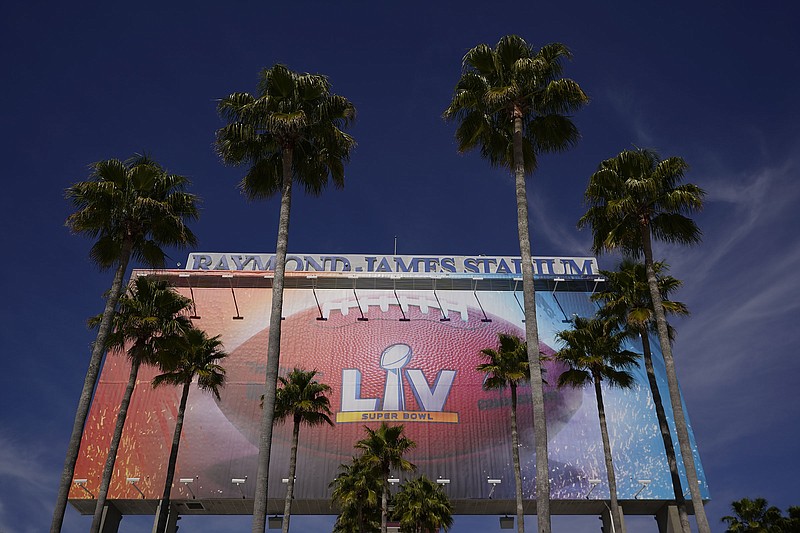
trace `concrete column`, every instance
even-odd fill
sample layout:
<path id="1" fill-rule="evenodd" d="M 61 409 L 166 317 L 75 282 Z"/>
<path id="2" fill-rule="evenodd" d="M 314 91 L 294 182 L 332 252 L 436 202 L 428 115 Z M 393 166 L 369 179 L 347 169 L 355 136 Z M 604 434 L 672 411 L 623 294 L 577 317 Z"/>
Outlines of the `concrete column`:
<path id="1" fill-rule="evenodd" d="M 165 533 L 176 533 L 177 529 L 177 522 L 180 518 L 179 514 L 174 506 L 171 505 L 169 509 L 169 514 L 166 528 Z"/>
<path id="2" fill-rule="evenodd" d="M 681 533 L 682 531 L 677 506 L 673 505 L 665 505 L 656 513 L 655 518 L 657 522 L 659 533 Z"/>
<path id="3" fill-rule="evenodd" d="M 103 509 L 99 529 L 100 533 L 118 533 L 119 525 L 122 519 L 122 515 L 116 507 L 111 502 L 107 502 Z"/>
<path id="4" fill-rule="evenodd" d="M 167 522 L 163 533 L 175 533 L 177 528 L 177 522 L 180 518 L 177 510 L 174 505 L 169 505 L 168 509 L 168 513 Z M 160 533 L 156 531 L 158 523 L 159 517 L 159 512 L 161 508 L 160 501 L 155 515 L 152 533 Z"/>
<path id="5" fill-rule="evenodd" d="M 620 519 L 622 530 L 620 531 L 615 531 L 611 518 L 610 510 L 607 505 L 601 516 L 603 532 L 606 533 L 626 533 L 626 529 L 624 517 L 624 513 L 620 505 Z"/>

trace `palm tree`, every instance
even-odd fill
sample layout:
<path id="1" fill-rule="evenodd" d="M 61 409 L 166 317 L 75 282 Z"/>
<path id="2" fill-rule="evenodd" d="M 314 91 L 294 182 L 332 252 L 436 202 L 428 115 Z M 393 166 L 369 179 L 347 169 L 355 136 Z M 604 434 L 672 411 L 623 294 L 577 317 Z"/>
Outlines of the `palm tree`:
<path id="1" fill-rule="evenodd" d="M 261 72 L 258 96 L 236 92 L 219 101 L 218 111 L 229 123 L 217 132 L 216 149 L 226 164 L 250 166 L 239 187 L 251 199 L 267 198 L 279 193 L 281 199 L 275 260 L 264 395 L 265 399 L 260 432 L 258 470 L 254 506 L 253 533 L 264 533 L 266 525 L 269 468 L 275 399 L 278 375 L 284 278 L 293 181 L 297 181 L 311 194 L 319 194 L 331 178 L 336 187 L 343 187 L 344 167 L 355 144 L 352 137 L 341 130 L 355 118 L 355 107 L 345 98 L 331 93 L 328 79 L 321 75 L 297 73 L 280 64 Z"/>
<path id="2" fill-rule="evenodd" d="M 415 465 L 402 457 L 405 453 L 416 447 L 416 443 L 404 436 L 404 425 L 391 426 L 383 422 L 377 430 L 373 430 L 366 426 L 367 437 L 358 441 L 354 446 L 363 452 L 362 459 L 380 479 L 382 486 L 381 509 L 381 533 L 387 533 L 387 523 L 389 488 L 389 478 L 391 469 L 395 468 L 405 471 L 412 471 L 416 469 Z"/>
<path id="3" fill-rule="evenodd" d="M 645 367 L 671 475 L 676 504 L 678 509 L 682 530 L 686 533 L 691 533 L 672 437 L 655 374 L 650 343 L 649 333 L 653 326 L 653 309 L 644 264 L 629 259 L 621 261 L 616 271 L 601 271 L 608 281 L 605 290 L 595 293 L 591 298 L 604 304 L 599 313 L 604 318 L 615 321 L 618 327 L 626 329 L 630 336 L 641 339 Z M 680 280 L 665 274 L 668 268 L 665 262 L 656 262 L 654 266 L 665 312 L 676 315 L 687 316 L 689 312 L 685 304 L 667 299 L 670 293 L 678 289 L 683 284 Z"/>
<path id="4" fill-rule="evenodd" d="M 171 356 L 161 359 L 168 366 L 162 369 L 163 373 L 153 378 L 151 385 L 155 388 L 164 385 L 181 386 L 182 390 L 168 463 L 164 489 L 158 512 L 157 533 L 164 533 L 166 529 L 171 490 L 175 472 L 187 401 L 192 382 L 197 378 L 197 386 L 201 391 L 211 392 L 219 401 L 220 397 L 219 390 L 225 385 L 225 369 L 218 363 L 226 357 L 219 335 L 209 338 L 204 331 L 190 327 L 181 335 L 175 336 L 165 347 Z M 170 364 L 169 359 L 177 359 L 177 364 Z"/>
<path id="5" fill-rule="evenodd" d="M 474 47 L 463 58 L 462 74 L 449 107 L 444 112 L 444 118 L 459 120 L 456 136 L 460 153 L 480 147 L 481 155 L 493 165 L 512 170 L 515 180 L 518 231 L 523 279 L 526 337 L 531 375 L 531 390 L 537 463 L 536 484 L 538 524 L 540 533 L 550 533 L 550 490 L 543 389 L 539 353 L 539 344 L 531 253 L 525 176 L 536 170 L 539 153 L 563 151 L 574 145 L 579 137 L 578 130 L 567 115 L 581 108 L 589 100 L 576 82 L 560 77 L 563 70 L 562 61 L 571 57 L 569 50 L 561 43 L 548 44 L 536 51 L 519 36 L 504 36 L 493 49 L 485 43 Z"/>
<path id="6" fill-rule="evenodd" d="M 189 319 L 180 314 L 190 308 L 192 301 L 175 292 L 166 281 L 154 279 L 146 276 L 136 278 L 128 293 L 120 298 L 118 313 L 114 317 L 115 331 L 108 336 L 108 350 L 120 352 L 125 349 L 131 364 L 129 379 L 122 398 L 106 462 L 103 471 L 92 524 L 90 531 L 95 533 L 99 531 L 119 445 L 123 431 L 128 409 L 137 379 L 139 367 L 143 364 L 158 364 L 160 359 L 163 365 L 168 367 L 169 361 L 161 358 L 174 355 L 168 348 L 174 336 L 179 335 L 192 326 Z"/>
<path id="7" fill-rule="evenodd" d="M 684 464 L 694 511 L 700 533 L 711 533 L 700 493 L 696 468 L 680 394 L 664 308 L 656 276 L 652 250 L 652 238 L 666 242 L 690 245 L 699 242 L 702 234 L 693 220 L 687 216 L 700 210 L 705 192 L 698 185 L 681 183 L 688 166 L 682 158 L 672 157 L 662 160 L 656 152 L 647 149 L 625 150 L 613 158 L 603 161 L 591 177 L 585 194 L 588 210 L 578 223 L 579 227 L 591 226 L 593 236 L 593 249 L 595 253 L 619 249 L 628 255 L 636 257 L 643 255 L 661 351 L 664 359 L 668 387 L 679 446 Z"/>
<path id="8" fill-rule="evenodd" d="M 131 257 L 155 268 L 163 266 L 166 256 L 161 247 L 170 246 L 182 247 L 196 244 L 196 238 L 186 225 L 187 221 L 196 220 L 198 213 L 198 197 L 183 190 L 188 183 L 187 178 L 169 173 L 148 157 L 138 155 L 126 161 L 111 159 L 92 164 L 92 172 L 88 180 L 74 184 L 66 190 L 65 196 L 77 210 L 65 220 L 72 233 L 83 234 L 96 239 L 89 256 L 102 270 L 114 269 L 114 275 L 99 325 L 96 339 L 92 345 L 89 363 L 77 408 L 61 478 L 51 526 L 51 533 L 59 533 L 61 529 L 83 432 L 116 307 L 123 290 L 123 280 Z"/>
<path id="9" fill-rule="evenodd" d="M 332 501 L 338 505 L 341 511 L 335 525 L 334 532 L 351 533 L 355 531 L 362 533 L 372 532 L 380 529 L 380 514 L 379 495 L 383 489 L 383 484 L 375 473 L 374 469 L 363 460 L 363 456 L 358 456 L 353 458 L 351 462 L 340 465 L 340 472 L 334 480 L 329 485 L 332 489 Z"/>
<path id="10" fill-rule="evenodd" d="M 331 387 L 315 380 L 318 371 L 305 371 L 295 367 L 287 377 L 279 377 L 281 388 L 277 389 L 275 407 L 275 422 L 282 422 L 291 417 L 293 424 L 293 428 L 287 491 L 285 501 L 282 529 L 283 533 L 288 533 L 289 527 L 297 460 L 297 452 L 300 428 L 301 424 L 312 426 L 325 424 L 334 425 L 331 419 L 330 401 L 326 395 L 331 391 Z"/>
<path id="11" fill-rule="evenodd" d="M 401 530 L 411 533 L 430 533 L 437 532 L 443 527 L 446 531 L 452 526 L 453 520 L 452 516 L 453 508 L 447 496 L 438 484 L 423 475 L 415 479 L 402 483 L 401 488 L 394 498 L 394 517 L 400 521 Z"/>
<path id="12" fill-rule="evenodd" d="M 487 374 L 482 386 L 486 390 L 495 390 L 504 389 L 509 386 L 511 394 L 511 420 L 512 454 L 515 480 L 517 525 L 518 533 L 524 533 L 524 518 L 521 471 L 519 452 L 519 442 L 517 426 L 517 387 L 522 382 L 530 380 L 530 367 L 527 356 L 527 347 L 521 339 L 513 335 L 499 333 L 498 338 L 499 345 L 497 350 L 488 348 L 480 352 L 488 362 L 477 365 L 476 370 Z"/>
<path id="13" fill-rule="evenodd" d="M 637 365 L 638 354 L 627 350 L 622 350 L 621 346 L 626 337 L 626 333 L 615 329 L 615 324 L 598 318 L 588 319 L 577 316 L 573 321 L 574 329 L 559 332 L 556 337 L 564 346 L 553 356 L 570 368 L 561 374 L 558 381 L 559 386 L 582 387 L 589 383 L 593 383 L 595 391 L 610 494 L 610 508 L 615 531 L 623 531 L 621 513 L 617 499 L 616 482 L 604 406 L 601 384 L 604 381 L 611 386 L 629 388 L 633 386 L 634 379 L 629 369 Z"/>
<path id="14" fill-rule="evenodd" d="M 786 520 L 782 515 L 779 508 L 772 506 L 768 506 L 767 500 L 763 498 L 756 498 L 752 500 L 745 498 L 732 502 L 731 506 L 734 516 L 724 516 L 721 520 L 727 524 L 726 533 L 766 533 L 790 531 L 781 527 Z"/>

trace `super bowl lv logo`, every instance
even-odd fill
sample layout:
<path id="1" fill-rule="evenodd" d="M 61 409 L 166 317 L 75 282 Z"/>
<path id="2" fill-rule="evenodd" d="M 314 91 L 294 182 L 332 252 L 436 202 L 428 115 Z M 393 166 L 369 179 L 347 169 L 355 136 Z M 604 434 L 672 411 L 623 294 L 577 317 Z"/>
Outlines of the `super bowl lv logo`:
<path id="1" fill-rule="evenodd" d="M 342 390 L 341 411 L 336 413 L 336 421 L 340 423 L 352 422 L 381 421 L 444 423 L 458 423 L 458 413 L 443 411 L 456 375 L 456 370 L 439 370 L 432 385 L 428 384 L 426 377 L 420 369 L 406 368 L 414 355 L 410 346 L 402 343 L 395 343 L 385 348 L 380 355 L 379 366 L 385 373 L 385 384 L 382 398 L 361 397 L 361 388 L 362 374 L 360 369 L 348 368 L 342 370 Z M 419 410 L 407 410 L 405 395 L 406 385 L 412 392 Z"/>

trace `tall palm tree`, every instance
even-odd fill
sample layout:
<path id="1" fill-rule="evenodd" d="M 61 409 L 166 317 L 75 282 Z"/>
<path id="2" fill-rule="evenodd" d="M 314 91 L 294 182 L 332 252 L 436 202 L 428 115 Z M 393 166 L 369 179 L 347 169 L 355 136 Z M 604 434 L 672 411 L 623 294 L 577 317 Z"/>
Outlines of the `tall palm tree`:
<path id="1" fill-rule="evenodd" d="M 614 323 L 597 318 L 588 319 L 577 316 L 573 321 L 574 329 L 558 332 L 557 339 L 564 345 L 553 357 L 570 367 L 559 376 L 558 386 L 582 387 L 590 383 L 594 384 L 610 494 L 610 508 L 615 531 L 623 531 L 621 515 L 617 497 L 616 482 L 601 385 L 603 381 L 609 385 L 629 389 L 634 383 L 634 379 L 629 369 L 638 365 L 638 353 L 620 349 L 627 333 L 615 329 Z"/>
<path id="2" fill-rule="evenodd" d="M 109 488 L 130 402 L 136 383 L 141 364 L 162 364 L 166 366 L 175 363 L 167 359 L 175 355 L 168 348 L 176 335 L 181 335 L 192 326 L 190 320 L 181 314 L 190 308 L 192 301 L 179 294 L 165 281 L 142 276 L 134 281 L 127 294 L 120 298 L 118 311 L 113 320 L 114 328 L 108 339 L 108 349 L 117 352 L 125 351 L 131 363 L 129 379 L 122 397 L 98 493 L 95 511 L 90 531 L 95 533 L 99 531 Z"/>
<path id="3" fill-rule="evenodd" d="M 498 350 L 488 348 L 481 350 L 481 354 L 487 362 L 477 366 L 476 370 L 487 374 L 482 386 L 486 390 L 499 390 L 509 387 L 511 394 L 511 419 L 512 455 L 515 481 L 517 526 L 518 533 L 524 533 L 524 518 L 521 471 L 519 452 L 519 441 L 517 425 L 517 388 L 520 383 L 530 380 L 530 367 L 527 355 L 527 347 L 521 339 L 513 335 L 498 333 Z"/>
<path id="4" fill-rule="evenodd" d="M 329 485 L 332 489 L 332 501 L 339 506 L 340 512 L 335 525 L 334 532 L 351 533 L 355 531 L 362 533 L 372 532 L 380 529 L 380 512 L 379 496 L 383 489 L 383 484 L 375 474 L 374 469 L 363 460 L 363 456 L 357 456 L 349 463 L 340 464 L 340 472 L 334 480 Z"/>
<path id="5" fill-rule="evenodd" d="M 604 318 L 615 321 L 618 326 L 628 331 L 629 336 L 641 339 L 646 372 L 666 453 L 682 530 L 686 533 L 691 533 L 672 437 L 655 374 L 649 335 L 650 330 L 654 329 L 653 310 L 644 264 L 630 259 L 626 259 L 621 262 L 616 271 L 601 271 L 608 281 L 605 289 L 594 294 L 591 298 L 604 304 L 598 313 Z M 678 289 L 683 283 L 679 280 L 666 274 L 668 268 L 665 262 L 655 262 L 654 267 L 663 304 L 666 313 L 685 316 L 690 313 L 684 303 L 669 300 L 669 294 Z"/>
<path id="6" fill-rule="evenodd" d="M 283 65 L 276 65 L 261 72 L 258 94 L 234 93 L 219 101 L 218 111 L 229 123 L 217 132 L 216 147 L 225 164 L 250 166 L 239 186 L 250 199 L 267 198 L 279 193 L 281 197 L 275 260 L 264 395 L 259 445 L 259 456 L 252 532 L 264 533 L 266 526 L 268 485 L 275 396 L 277 386 L 283 291 L 293 181 L 298 182 L 309 193 L 318 195 L 331 179 L 335 187 L 342 187 L 344 182 L 344 167 L 356 142 L 342 130 L 355 119 L 355 107 L 345 98 L 331 93 L 331 85 L 325 76 L 293 72 Z"/>
<path id="7" fill-rule="evenodd" d="M 331 391 L 331 387 L 315 380 L 318 371 L 306 371 L 295 367 L 287 377 L 279 377 L 280 385 L 276 393 L 275 412 L 275 422 L 281 422 L 291 418 L 293 425 L 287 492 L 285 497 L 284 514 L 282 526 L 283 533 L 288 533 L 289 527 L 297 461 L 297 453 L 300 425 L 314 426 L 325 424 L 334 425 L 331 417 L 330 402 L 326 394 Z"/>
<path id="8" fill-rule="evenodd" d="M 431 533 L 438 532 L 442 528 L 449 530 L 453 522 L 453 507 L 441 486 L 423 475 L 402 484 L 394 499 L 394 517 L 400 521 L 401 530 L 411 533 Z"/>
<path id="9" fill-rule="evenodd" d="M 381 508 L 381 533 L 387 533 L 387 523 L 389 488 L 389 478 L 391 469 L 395 468 L 404 471 L 412 471 L 416 469 L 415 465 L 403 458 L 406 453 L 416 447 L 416 443 L 403 435 L 404 425 L 398 425 L 390 426 L 383 421 L 378 429 L 373 430 L 365 426 L 367 436 L 356 443 L 355 447 L 362 450 L 363 455 L 362 459 L 380 479 L 382 485 Z"/>
<path id="10" fill-rule="evenodd" d="M 531 375 L 531 387 L 537 471 L 536 478 L 537 512 L 540 533 L 550 533 L 550 490 L 543 388 L 539 358 L 539 344 L 531 254 L 526 184 L 525 177 L 536 169 L 539 153 L 564 151 L 574 145 L 580 135 L 568 115 L 587 103 L 588 98 L 575 81 L 561 77 L 564 59 L 572 58 L 569 50 L 561 43 L 548 44 L 536 51 L 520 37 L 512 35 L 501 38 L 494 49 L 484 43 L 474 47 L 463 58 L 462 74 L 449 107 L 444 111 L 444 118 L 459 121 L 456 136 L 460 153 L 479 148 L 482 156 L 492 165 L 511 169 L 515 179 L 518 231 L 523 279 L 526 337 Z"/>
<path id="11" fill-rule="evenodd" d="M 225 384 L 225 369 L 218 363 L 229 355 L 224 352 L 220 336 L 209 337 L 204 331 L 190 327 L 182 334 L 169 339 L 169 343 L 164 348 L 168 355 L 159 359 L 165 366 L 160 374 L 153 378 L 152 383 L 153 388 L 166 385 L 182 387 L 181 395 L 167 467 L 164 489 L 158 512 L 157 533 L 164 533 L 166 529 L 171 492 L 176 466 L 187 401 L 192 382 L 196 379 L 198 389 L 213 394 L 219 401 L 220 397 L 219 391 Z M 173 363 L 174 358 L 177 362 Z"/>
<path id="12" fill-rule="evenodd" d="M 74 184 L 64 194 L 76 210 L 66 219 L 66 224 L 73 233 L 86 235 L 96 239 L 89 256 L 102 270 L 114 268 L 114 276 L 99 323 L 96 339 L 92 345 L 89 363 L 78 405 L 62 473 L 51 525 L 51 533 L 59 533 L 61 529 L 83 432 L 116 307 L 123 290 L 123 280 L 131 257 L 151 267 L 162 267 L 166 256 L 161 247 L 170 246 L 184 247 L 196 244 L 196 238 L 185 223 L 196 219 L 198 214 L 198 198 L 184 190 L 188 183 L 187 178 L 169 173 L 150 158 L 138 155 L 126 161 L 112 159 L 94 163 L 88 180 Z"/>
<path id="13" fill-rule="evenodd" d="M 689 245 L 699 243 L 702 233 L 693 220 L 686 215 L 701 211 L 705 192 L 695 184 L 681 183 L 688 166 L 681 157 L 672 157 L 662 160 L 656 152 L 648 149 L 625 150 L 615 157 L 602 162 L 597 170 L 591 177 L 585 194 L 588 210 L 578 223 L 578 227 L 590 226 L 593 234 L 593 249 L 595 253 L 618 249 L 636 258 L 643 255 L 661 351 L 664 359 L 667 381 L 678 441 L 687 477 L 693 508 L 700 533 L 711 533 L 700 493 L 695 463 L 679 389 L 663 302 L 658 286 L 652 251 L 652 240 Z"/>

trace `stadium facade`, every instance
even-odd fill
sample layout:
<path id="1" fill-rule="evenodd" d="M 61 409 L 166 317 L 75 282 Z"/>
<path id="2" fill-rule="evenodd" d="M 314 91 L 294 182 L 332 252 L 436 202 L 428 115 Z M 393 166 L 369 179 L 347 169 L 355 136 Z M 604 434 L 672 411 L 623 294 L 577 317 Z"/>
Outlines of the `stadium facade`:
<path id="1" fill-rule="evenodd" d="M 293 512 L 300 514 L 333 514 L 328 486 L 341 464 L 355 455 L 354 443 L 363 436 L 363 425 L 374 427 L 382 421 L 404 424 L 409 437 L 418 445 L 408 457 L 428 478 L 444 480 L 457 514 L 513 514 L 515 506 L 508 417 L 510 392 L 482 390 L 483 375 L 476 371 L 481 349 L 496 346 L 498 332 L 524 336 L 522 285 L 519 257 L 409 256 L 291 254 L 287 259 L 280 364 L 282 374 L 296 367 L 319 370 L 320 380 L 330 385 L 336 426 L 301 429 Z M 195 389 L 190 394 L 172 498 L 175 514 L 248 514 L 252 512 L 273 274 L 273 254 L 191 253 L 184 270 L 135 270 L 132 275 L 165 278 L 193 302 L 192 322 L 211 335 L 221 335 L 229 356 L 224 362 L 229 378 L 220 401 Z M 603 514 L 609 497 L 594 392 L 555 387 L 563 366 L 551 360 L 543 363 L 553 514 Z M 658 515 L 662 532 L 674 527 L 673 489 L 644 366 L 634 371 L 636 383 L 630 390 L 604 389 L 604 393 L 620 500 L 625 513 Z M 142 368 L 130 407 L 109 494 L 110 515 L 154 514 L 162 491 L 180 390 L 149 386 L 156 369 Z M 592 316 L 599 307 L 589 298 L 604 282 L 593 257 L 536 257 L 534 263 L 540 350 L 547 356 L 557 350 L 556 336 L 576 316 Z M 95 395 L 83 440 L 70 501 L 81 513 L 91 514 L 129 366 L 124 356 L 108 355 Z M 533 424 L 529 390 L 520 390 L 520 446 L 526 514 L 535 514 Z M 269 479 L 287 478 L 291 427 L 276 426 Z M 285 484 L 270 483 L 269 514 L 282 512 Z M 660 353 L 653 354 L 662 395 L 666 397 L 666 382 Z M 709 498 L 705 477 L 693 442 L 703 498 Z M 632 341 L 627 348 L 641 353 L 641 345 Z M 109 519 L 105 531 L 115 531 L 114 519 Z"/>

